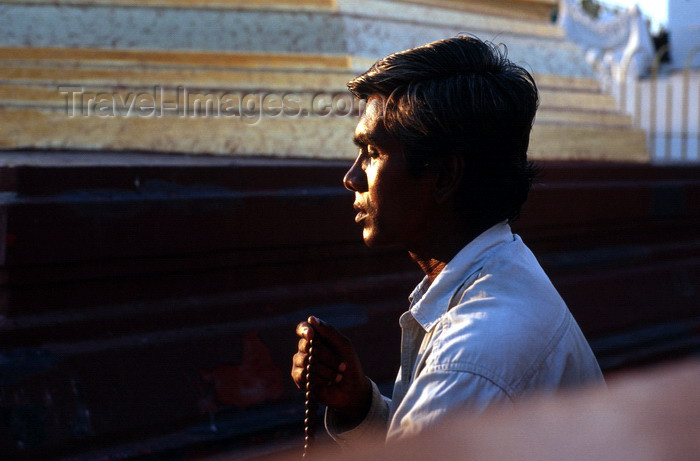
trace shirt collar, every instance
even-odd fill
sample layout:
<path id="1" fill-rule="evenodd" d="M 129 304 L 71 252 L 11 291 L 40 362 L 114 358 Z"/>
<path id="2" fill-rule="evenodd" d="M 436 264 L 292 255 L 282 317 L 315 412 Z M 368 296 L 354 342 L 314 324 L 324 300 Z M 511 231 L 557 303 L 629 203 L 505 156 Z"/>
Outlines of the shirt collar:
<path id="1" fill-rule="evenodd" d="M 486 230 L 469 243 L 452 258 L 432 283 L 426 276 L 413 291 L 409 297 L 411 303 L 410 312 L 420 325 L 428 332 L 449 308 L 450 302 L 467 277 L 480 269 L 488 253 L 496 246 L 513 240 L 513 235 L 507 221 L 503 221 Z"/>

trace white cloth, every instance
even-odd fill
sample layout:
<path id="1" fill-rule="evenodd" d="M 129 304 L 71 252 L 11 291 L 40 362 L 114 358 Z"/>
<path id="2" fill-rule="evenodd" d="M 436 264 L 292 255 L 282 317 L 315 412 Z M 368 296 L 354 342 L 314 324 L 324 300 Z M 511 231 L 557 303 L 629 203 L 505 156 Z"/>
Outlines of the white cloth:
<path id="1" fill-rule="evenodd" d="M 410 295 L 410 309 L 400 317 L 402 331 L 401 364 L 391 400 L 382 396 L 374 383 L 372 402 L 368 416 L 357 427 L 341 433 L 333 411 L 326 411 L 326 427 L 330 435 L 343 446 L 350 446 L 377 435 L 377 429 L 385 430 L 387 442 L 418 433 L 454 410 L 467 411 L 477 414 L 494 404 L 510 404 L 517 398 L 535 391 L 548 391 L 602 381 L 602 374 L 590 347 L 568 309 L 533 255 L 518 236 L 512 234 L 509 225 L 504 222 L 489 229 L 472 241 L 453 258 L 431 284 L 427 276 Z"/>

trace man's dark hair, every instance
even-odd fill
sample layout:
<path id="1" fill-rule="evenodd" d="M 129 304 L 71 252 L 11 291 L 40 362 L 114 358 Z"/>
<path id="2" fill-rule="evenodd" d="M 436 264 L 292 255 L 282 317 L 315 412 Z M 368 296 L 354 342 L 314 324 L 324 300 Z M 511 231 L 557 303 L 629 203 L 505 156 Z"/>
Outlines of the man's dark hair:
<path id="1" fill-rule="evenodd" d="M 459 154 L 465 159 L 465 175 L 461 186 L 459 208 L 469 225 L 486 226 L 506 219 L 515 220 L 527 196 L 537 170 L 527 159 L 529 137 L 538 103 L 538 92 L 533 77 L 524 69 L 508 60 L 505 48 L 468 36 L 458 36 L 390 55 L 376 62 L 367 72 L 348 83 L 348 87 L 358 98 L 381 95 L 385 103 L 384 126 L 387 132 L 402 143 L 410 171 L 419 176 L 437 155 Z"/>

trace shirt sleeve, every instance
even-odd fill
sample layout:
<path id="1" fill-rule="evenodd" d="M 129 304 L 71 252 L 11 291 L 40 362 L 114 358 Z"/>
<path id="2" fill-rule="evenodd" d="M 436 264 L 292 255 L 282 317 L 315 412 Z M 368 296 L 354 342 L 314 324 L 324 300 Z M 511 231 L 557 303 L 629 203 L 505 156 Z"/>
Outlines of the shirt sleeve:
<path id="1" fill-rule="evenodd" d="M 442 419 L 448 414 L 454 411 L 459 411 L 463 414 L 470 414 L 477 415 L 494 405 L 508 405 L 512 404 L 511 396 L 501 387 L 487 378 L 472 371 L 466 371 L 457 364 L 452 364 L 424 370 L 416 379 L 396 411 L 387 435 L 387 442 L 418 434 L 427 427 Z"/>
<path id="2" fill-rule="evenodd" d="M 349 448 L 366 443 L 370 441 L 376 441 L 378 435 L 383 438 L 388 424 L 390 399 L 382 395 L 374 382 L 371 382 L 372 386 L 372 399 L 370 407 L 366 417 L 360 424 L 353 428 L 343 428 L 337 416 L 331 409 L 327 408 L 325 414 L 325 426 L 328 433 L 342 448 Z"/>

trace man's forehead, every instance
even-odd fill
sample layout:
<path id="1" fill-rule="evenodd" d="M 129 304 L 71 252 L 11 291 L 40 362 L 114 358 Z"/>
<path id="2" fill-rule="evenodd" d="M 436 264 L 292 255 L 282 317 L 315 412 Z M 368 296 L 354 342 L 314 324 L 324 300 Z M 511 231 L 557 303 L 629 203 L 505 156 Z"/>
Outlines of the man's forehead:
<path id="1" fill-rule="evenodd" d="M 355 141 L 364 144 L 378 144 L 390 142 L 391 138 L 384 125 L 384 106 L 382 97 L 372 97 L 367 101 L 366 109 L 363 113 L 355 129 Z"/>

